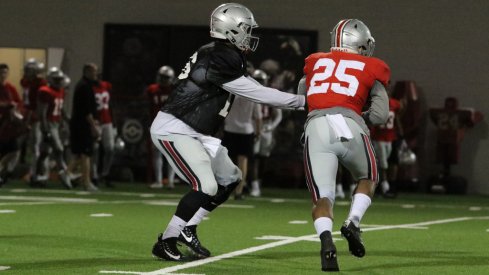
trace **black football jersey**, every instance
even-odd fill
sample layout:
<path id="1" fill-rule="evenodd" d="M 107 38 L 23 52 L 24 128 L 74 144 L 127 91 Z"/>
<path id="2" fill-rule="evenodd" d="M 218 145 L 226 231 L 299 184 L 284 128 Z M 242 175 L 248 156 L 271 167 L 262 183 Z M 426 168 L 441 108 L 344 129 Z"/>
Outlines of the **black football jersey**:
<path id="1" fill-rule="evenodd" d="M 222 124 L 230 109 L 235 96 L 220 87 L 223 84 L 232 81 L 246 74 L 246 61 L 244 56 L 234 45 L 221 41 L 215 41 L 202 47 L 190 57 L 189 61 L 179 76 L 175 88 L 161 109 L 161 111 L 172 114 L 200 133 L 208 135 L 214 135 Z"/>

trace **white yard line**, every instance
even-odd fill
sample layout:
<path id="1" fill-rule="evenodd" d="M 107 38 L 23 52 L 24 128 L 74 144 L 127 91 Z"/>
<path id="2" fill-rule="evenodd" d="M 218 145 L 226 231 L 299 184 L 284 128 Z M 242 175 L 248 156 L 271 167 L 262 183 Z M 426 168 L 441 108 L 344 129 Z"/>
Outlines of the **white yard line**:
<path id="1" fill-rule="evenodd" d="M 195 267 L 218 261 L 260 251 L 301 241 L 316 237 L 316 233 L 312 235 L 308 235 L 297 237 L 293 237 L 289 239 L 281 240 L 274 242 L 227 253 L 220 255 L 204 259 L 173 266 L 149 272 L 144 272 L 136 273 L 133 271 L 129 271 L 129 273 L 122 273 L 125 271 L 118 271 L 102 270 L 98 273 L 111 274 L 133 274 L 156 275 L 167 275 L 172 272 Z M 377 227 L 361 229 L 363 232 L 396 229 L 410 227 L 415 227 L 456 222 L 479 219 L 489 219 L 489 215 L 484 217 L 463 217 L 448 219 L 437 220 L 415 223 L 395 225 L 388 225 Z M 331 234 L 334 235 L 339 235 L 340 231 L 336 231 Z"/>
<path id="2" fill-rule="evenodd" d="M 0 199 L 7 200 L 18 200 L 33 201 L 37 201 L 58 202 L 65 202 L 84 203 L 93 203 L 98 201 L 98 199 L 82 198 L 74 198 L 56 197 L 52 197 L 32 196 L 0 196 Z"/>

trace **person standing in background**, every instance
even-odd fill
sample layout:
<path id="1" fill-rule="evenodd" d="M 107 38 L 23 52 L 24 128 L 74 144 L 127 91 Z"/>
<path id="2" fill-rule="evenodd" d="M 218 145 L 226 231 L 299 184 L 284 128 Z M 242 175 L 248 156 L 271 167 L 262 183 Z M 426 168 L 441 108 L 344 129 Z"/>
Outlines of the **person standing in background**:
<path id="1" fill-rule="evenodd" d="M 173 83 L 175 78 L 174 69 L 166 65 L 159 68 L 156 78 L 156 83 L 149 85 L 145 92 L 149 102 L 151 118 L 154 118 L 162 107 L 173 89 Z M 167 161 L 164 161 L 163 156 L 161 153 L 151 142 L 153 167 L 155 175 L 155 182 L 148 187 L 156 189 L 163 188 L 163 174 L 164 162 L 166 162 L 168 177 L 168 183 L 167 187 L 171 189 L 174 188 L 175 176 L 175 172 Z"/>
<path id="2" fill-rule="evenodd" d="M 7 64 L 3 63 L 0 66 L 0 187 L 5 184 L 12 175 L 15 168 L 19 160 L 20 152 L 18 137 L 24 134 L 27 130 L 26 124 L 22 120 L 23 118 L 21 114 L 22 110 L 22 101 L 15 87 L 10 83 L 7 80 L 9 72 L 9 68 Z"/>
<path id="3" fill-rule="evenodd" d="M 91 176 L 90 169 L 91 163 L 90 161 L 93 154 L 94 144 L 100 137 L 99 124 L 96 118 L 97 114 L 97 106 L 94 93 L 93 88 L 97 83 L 98 79 L 98 66 L 92 63 L 88 63 L 83 66 L 82 72 L 82 77 L 77 84 L 74 91 L 72 112 L 70 124 L 70 137 L 71 149 L 76 159 L 70 163 L 69 171 L 73 171 L 74 166 L 79 162 L 81 167 L 81 181 L 87 191 L 97 191 L 98 189 L 91 181 Z"/>
<path id="4" fill-rule="evenodd" d="M 103 181 L 106 186 L 112 188 L 114 187 L 109 178 L 110 170 L 112 165 L 114 154 L 114 143 L 116 134 L 116 130 L 113 125 L 112 111 L 110 102 L 112 89 L 112 84 L 106 81 L 101 80 L 97 80 L 92 88 L 93 89 L 97 106 L 97 117 L 100 123 L 101 139 L 96 141 L 94 144 L 94 154 L 92 157 L 92 179 L 94 184 L 98 184 L 100 180 Z M 101 162 L 99 158 L 101 149 L 103 152 L 103 157 Z M 99 169 L 101 163 L 102 170 Z"/>

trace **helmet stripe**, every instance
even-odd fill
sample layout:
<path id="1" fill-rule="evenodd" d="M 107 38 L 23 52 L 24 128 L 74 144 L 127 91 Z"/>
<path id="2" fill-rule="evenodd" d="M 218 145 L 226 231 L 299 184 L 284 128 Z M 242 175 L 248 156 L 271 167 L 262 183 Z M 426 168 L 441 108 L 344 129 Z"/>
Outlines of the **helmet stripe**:
<path id="1" fill-rule="evenodd" d="M 336 47 L 342 47 L 341 43 L 342 39 L 341 41 L 342 34 L 344 27 L 351 19 L 345 19 L 340 22 L 338 28 L 336 30 Z"/>

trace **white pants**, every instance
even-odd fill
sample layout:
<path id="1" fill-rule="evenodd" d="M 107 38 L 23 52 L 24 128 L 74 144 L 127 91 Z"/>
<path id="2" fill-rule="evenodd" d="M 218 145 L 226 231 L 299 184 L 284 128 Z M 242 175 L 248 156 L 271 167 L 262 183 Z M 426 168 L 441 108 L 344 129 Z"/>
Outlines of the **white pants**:
<path id="1" fill-rule="evenodd" d="M 336 139 L 336 137 L 325 116 L 312 119 L 308 124 L 305 133 L 304 164 L 306 176 L 306 181 L 314 202 L 321 198 L 329 198 L 333 203 L 335 196 L 336 176 L 338 168 L 338 160 L 342 163 L 344 167 L 348 169 L 356 182 L 361 179 L 369 179 L 375 182 L 378 182 L 378 176 L 375 155 L 370 139 L 358 125 L 352 119 L 344 118 L 353 135 L 353 139 L 341 141 Z"/>
<path id="2" fill-rule="evenodd" d="M 225 147 L 220 146 L 215 157 L 211 157 L 207 152 L 201 142 L 197 139 L 189 136 L 176 134 L 162 135 L 151 134 L 153 143 L 165 157 L 179 177 L 192 186 L 193 190 L 202 192 L 211 196 L 216 195 L 218 188 L 218 184 L 222 186 L 226 186 L 242 179 L 242 174 L 238 167 L 232 162 Z"/>
<path id="3" fill-rule="evenodd" d="M 382 169 L 388 169 L 388 159 L 391 154 L 392 150 L 392 142 L 384 141 L 374 141 L 376 140 L 372 141 L 378 160 L 379 166 Z"/>

